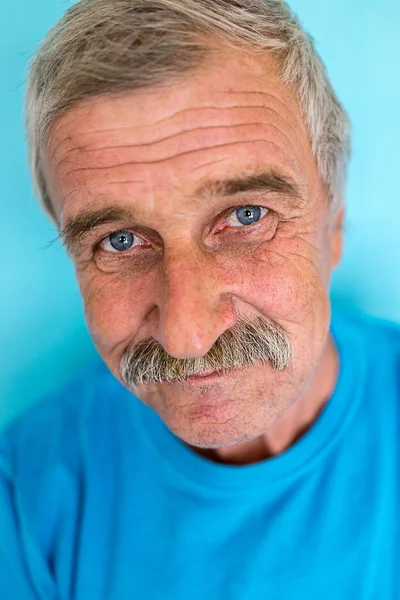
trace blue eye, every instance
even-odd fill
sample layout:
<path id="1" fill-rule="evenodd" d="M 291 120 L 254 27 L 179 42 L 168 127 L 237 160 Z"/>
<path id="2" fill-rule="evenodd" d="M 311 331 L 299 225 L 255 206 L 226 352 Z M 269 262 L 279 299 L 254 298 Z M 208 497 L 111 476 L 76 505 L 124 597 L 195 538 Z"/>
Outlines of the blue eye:
<path id="1" fill-rule="evenodd" d="M 116 251 L 120 252 L 128 250 L 133 246 L 134 238 L 133 233 L 127 232 L 122 231 L 120 232 L 115 232 L 109 236 L 109 240 L 111 245 Z"/>
<path id="2" fill-rule="evenodd" d="M 261 216 L 261 212 L 260 207 L 254 206 L 246 206 L 248 207 L 243 207 L 236 210 L 236 215 L 239 222 L 243 225 L 250 225 L 259 220 Z"/>
<path id="3" fill-rule="evenodd" d="M 251 225 L 257 222 L 270 211 L 266 208 L 258 206 L 250 206 L 252 205 L 238 208 L 232 211 L 228 217 L 227 221 L 229 225 L 235 227 L 246 226 Z"/>
<path id="4" fill-rule="evenodd" d="M 109 235 L 101 241 L 100 246 L 105 250 L 111 252 L 115 252 L 119 253 L 127 251 L 140 244 L 141 239 L 128 231 L 116 231 Z"/>

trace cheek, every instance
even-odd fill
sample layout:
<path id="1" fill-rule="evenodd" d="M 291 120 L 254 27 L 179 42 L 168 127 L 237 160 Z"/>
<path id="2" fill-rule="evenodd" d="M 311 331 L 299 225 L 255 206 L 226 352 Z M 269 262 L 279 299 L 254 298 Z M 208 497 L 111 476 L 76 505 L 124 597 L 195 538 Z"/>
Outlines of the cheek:
<path id="1" fill-rule="evenodd" d="M 86 273 L 77 277 L 84 303 L 85 316 L 87 325 L 94 342 L 99 351 L 103 356 L 115 350 L 118 345 L 124 346 L 133 340 L 143 319 L 146 307 L 142 300 L 150 293 L 153 284 L 145 277 L 137 278 L 106 274 L 97 272 L 91 275 Z"/>
<path id="2" fill-rule="evenodd" d="M 283 238 L 274 240 L 257 248 L 244 268 L 248 285 L 248 292 L 255 297 L 257 303 L 256 307 L 273 318 L 286 319 L 301 323 L 306 313 L 317 311 L 320 304 L 325 304 L 327 297 L 327 292 L 317 258 L 311 242 L 293 238 Z"/>
<path id="3" fill-rule="evenodd" d="M 291 374 L 297 382 L 306 380 L 311 368 L 323 351 L 329 329 L 330 317 L 330 301 L 319 260 L 319 254 L 309 239 L 284 238 L 280 240 L 274 240 L 257 248 L 245 261 L 242 266 L 243 277 L 237 288 L 237 293 L 245 304 L 254 308 L 262 314 L 281 325 L 289 336 L 294 348 L 294 369 Z"/>

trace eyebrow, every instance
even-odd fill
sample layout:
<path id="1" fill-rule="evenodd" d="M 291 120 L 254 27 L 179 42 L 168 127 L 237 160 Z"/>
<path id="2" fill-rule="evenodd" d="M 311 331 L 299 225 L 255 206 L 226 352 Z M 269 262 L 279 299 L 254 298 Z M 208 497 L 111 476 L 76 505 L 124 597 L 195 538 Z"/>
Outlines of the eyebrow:
<path id="1" fill-rule="evenodd" d="M 303 201 L 303 197 L 298 186 L 291 178 L 282 175 L 274 170 L 270 170 L 243 176 L 218 180 L 209 180 L 202 184 L 194 193 L 194 197 L 203 198 L 230 197 L 244 193 L 252 192 L 275 193 L 289 201 L 291 207 L 296 207 Z M 59 235 L 69 254 L 81 242 L 88 233 L 105 224 L 124 221 L 132 221 L 134 214 L 129 208 L 116 206 L 107 206 L 96 209 L 87 209 L 77 215 L 68 217 L 64 223 L 60 225 Z"/>
<path id="2" fill-rule="evenodd" d="M 290 178 L 279 173 L 275 169 L 269 170 L 229 179 L 208 181 L 200 186 L 197 190 L 195 195 L 202 197 L 215 196 L 231 196 L 242 193 L 254 191 L 268 193 L 275 193 L 284 196 L 297 203 L 302 201 L 302 196 L 299 186 Z"/>

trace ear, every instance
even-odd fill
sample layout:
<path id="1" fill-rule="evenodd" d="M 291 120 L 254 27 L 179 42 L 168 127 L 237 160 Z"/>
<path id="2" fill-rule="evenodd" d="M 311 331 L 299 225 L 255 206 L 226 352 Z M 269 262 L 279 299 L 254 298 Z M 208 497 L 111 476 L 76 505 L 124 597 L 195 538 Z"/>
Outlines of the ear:
<path id="1" fill-rule="evenodd" d="M 343 205 L 332 215 L 331 232 L 331 261 L 332 269 L 336 268 L 341 260 L 343 247 L 343 234 L 345 214 L 345 209 Z"/>

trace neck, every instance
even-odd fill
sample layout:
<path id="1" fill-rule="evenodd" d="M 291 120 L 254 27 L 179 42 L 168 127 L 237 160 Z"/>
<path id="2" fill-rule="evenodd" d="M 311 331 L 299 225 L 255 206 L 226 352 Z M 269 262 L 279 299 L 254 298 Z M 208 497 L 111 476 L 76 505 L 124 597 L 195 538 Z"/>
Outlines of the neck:
<path id="1" fill-rule="evenodd" d="M 311 382 L 307 389 L 264 434 L 250 441 L 227 448 L 215 449 L 211 450 L 207 449 L 191 448 L 196 452 L 215 462 L 236 465 L 249 465 L 281 454 L 297 441 L 311 426 L 318 417 L 321 411 L 332 395 L 336 384 L 339 368 L 339 359 L 338 352 L 330 334 L 327 343 L 321 358 L 315 371 Z"/>

